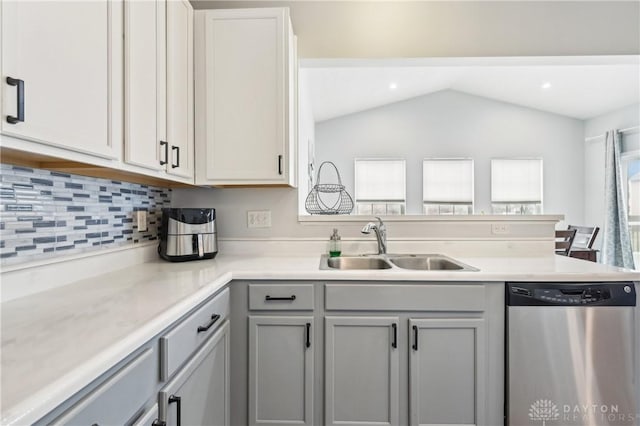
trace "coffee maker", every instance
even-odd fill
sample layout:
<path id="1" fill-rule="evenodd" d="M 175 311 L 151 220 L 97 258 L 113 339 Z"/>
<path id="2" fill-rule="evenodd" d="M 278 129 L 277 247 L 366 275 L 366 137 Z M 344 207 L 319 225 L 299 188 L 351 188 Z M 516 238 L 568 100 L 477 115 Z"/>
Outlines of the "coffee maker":
<path id="1" fill-rule="evenodd" d="M 214 208 L 162 208 L 162 218 L 159 235 L 160 241 L 158 252 L 163 259 L 174 262 L 215 258 L 218 251 L 215 212 Z"/>

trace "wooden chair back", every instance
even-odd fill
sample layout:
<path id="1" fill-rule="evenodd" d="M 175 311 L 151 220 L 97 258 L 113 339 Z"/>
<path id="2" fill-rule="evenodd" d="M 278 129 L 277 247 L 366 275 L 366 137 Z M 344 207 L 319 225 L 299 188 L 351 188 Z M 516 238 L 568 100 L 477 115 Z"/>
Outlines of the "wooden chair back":
<path id="1" fill-rule="evenodd" d="M 595 227 L 579 226 L 569 225 L 568 230 L 576 229 L 576 234 L 573 243 L 573 248 L 587 249 L 591 249 L 597 236 L 599 231 L 599 227 Z"/>
<path id="2" fill-rule="evenodd" d="M 575 228 L 570 230 L 556 230 L 555 234 L 556 239 L 555 244 L 556 255 L 557 254 L 568 256 L 576 234 L 577 230 Z"/>

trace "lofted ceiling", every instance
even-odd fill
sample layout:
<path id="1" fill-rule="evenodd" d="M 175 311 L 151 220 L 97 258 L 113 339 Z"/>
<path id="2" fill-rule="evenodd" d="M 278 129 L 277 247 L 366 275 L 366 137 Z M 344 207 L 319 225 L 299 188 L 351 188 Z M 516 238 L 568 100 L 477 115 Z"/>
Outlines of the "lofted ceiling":
<path id="1" fill-rule="evenodd" d="M 561 64 L 545 65 L 530 63 L 524 65 L 502 64 L 481 65 L 483 64 L 464 65 L 452 63 L 443 66 L 437 65 L 367 64 L 363 66 L 327 66 L 317 65 L 301 68 L 301 78 L 310 97 L 315 121 L 318 122 L 446 89 L 450 89 L 579 119 L 587 119 L 636 103 L 640 102 L 640 67 L 636 57 L 621 64 L 613 64 L 600 61 L 594 64 Z"/>

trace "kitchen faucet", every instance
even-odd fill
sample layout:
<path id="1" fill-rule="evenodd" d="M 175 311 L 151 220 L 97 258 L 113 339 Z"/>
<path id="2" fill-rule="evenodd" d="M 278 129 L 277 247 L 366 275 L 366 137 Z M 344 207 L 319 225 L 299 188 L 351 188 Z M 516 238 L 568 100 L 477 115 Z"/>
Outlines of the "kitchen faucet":
<path id="1" fill-rule="evenodd" d="M 376 235 L 378 246 L 378 254 L 386 254 L 387 250 L 387 246 L 386 227 L 384 223 L 380 217 L 376 217 L 379 223 L 371 222 L 367 223 L 362 229 L 361 232 L 364 234 L 369 234 L 373 230 Z"/>

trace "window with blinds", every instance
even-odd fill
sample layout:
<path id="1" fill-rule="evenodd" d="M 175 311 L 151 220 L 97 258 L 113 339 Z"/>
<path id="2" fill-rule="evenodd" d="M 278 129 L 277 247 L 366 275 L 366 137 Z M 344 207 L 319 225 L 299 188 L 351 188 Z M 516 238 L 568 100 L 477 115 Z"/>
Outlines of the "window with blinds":
<path id="1" fill-rule="evenodd" d="M 491 191 L 492 213 L 497 214 L 541 214 L 543 199 L 543 166 L 542 159 L 491 159 Z"/>
<path id="2" fill-rule="evenodd" d="M 423 213 L 431 215 L 458 214 L 473 214 L 474 187 L 474 167 L 472 159 L 424 159 L 423 164 Z"/>
<path id="3" fill-rule="evenodd" d="M 355 182 L 355 201 L 357 215 L 397 215 L 404 214 L 406 210 L 406 171 L 405 160 L 399 159 L 355 159 L 355 168 L 354 172 Z"/>

